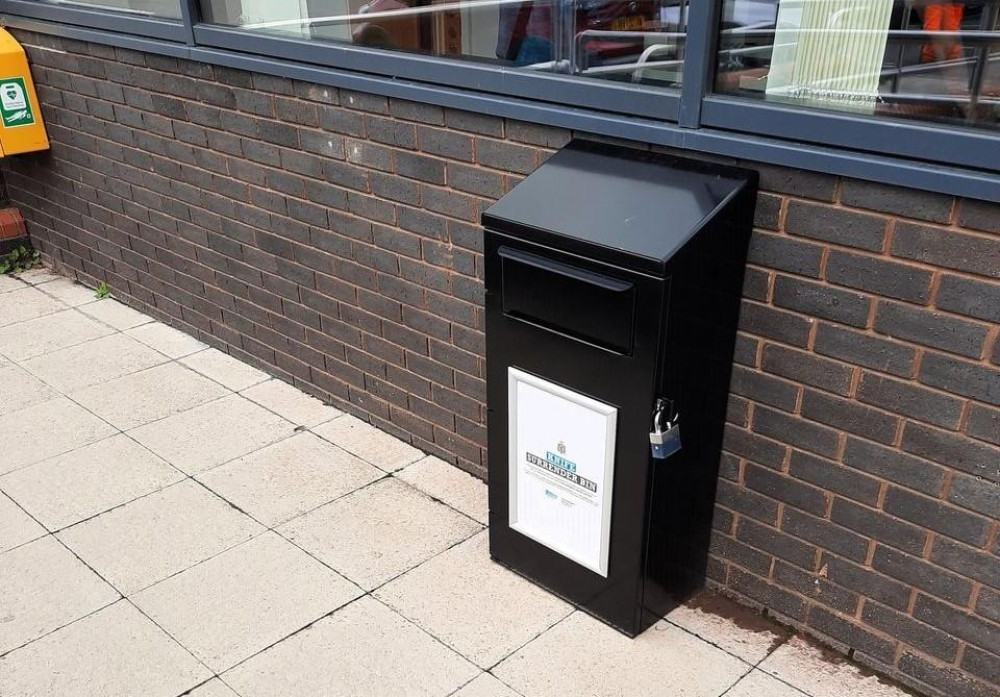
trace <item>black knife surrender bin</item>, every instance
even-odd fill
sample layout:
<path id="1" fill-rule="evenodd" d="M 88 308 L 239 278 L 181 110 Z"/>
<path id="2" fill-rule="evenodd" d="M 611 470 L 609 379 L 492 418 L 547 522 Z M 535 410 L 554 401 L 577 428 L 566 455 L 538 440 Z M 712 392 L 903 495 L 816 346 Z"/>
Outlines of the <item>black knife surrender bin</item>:
<path id="1" fill-rule="evenodd" d="M 491 557 L 632 637 L 669 612 L 678 599 L 703 585 L 744 271 L 756 193 L 756 173 L 610 145 L 574 140 L 484 213 L 490 530 Z"/>

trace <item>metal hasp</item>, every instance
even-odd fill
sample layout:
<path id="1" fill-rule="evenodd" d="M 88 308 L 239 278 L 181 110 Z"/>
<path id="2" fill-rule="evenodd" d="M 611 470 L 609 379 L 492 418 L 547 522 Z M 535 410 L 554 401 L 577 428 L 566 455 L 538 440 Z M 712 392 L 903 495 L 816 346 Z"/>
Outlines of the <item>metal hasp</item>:
<path id="1" fill-rule="evenodd" d="M 486 336 L 490 523 L 490 548 L 493 559 L 545 587 L 629 636 L 637 635 L 704 583 L 745 265 L 758 184 L 755 172 L 599 143 L 574 140 L 483 214 L 485 234 Z M 650 446 L 650 415 L 662 397 L 683 417 L 683 447 L 665 459 L 653 459 Z M 610 507 L 610 525 L 589 563 L 587 535 L 602 535 L 599 521 L 587 522 L 588 505 Z M 607 471 L 592 465 L 589 475 L 581 463 L 602 461 L 594 447 L 608 447 Z"/>
<path id="2" fill-rule="evenodd" d="M 49 149 L 49 143 L 42 118 L 40 106 L 31 76 L 25 52 L 18 42 L 5 30 L 0 27 L 0 156 L 12 155 Z"/>

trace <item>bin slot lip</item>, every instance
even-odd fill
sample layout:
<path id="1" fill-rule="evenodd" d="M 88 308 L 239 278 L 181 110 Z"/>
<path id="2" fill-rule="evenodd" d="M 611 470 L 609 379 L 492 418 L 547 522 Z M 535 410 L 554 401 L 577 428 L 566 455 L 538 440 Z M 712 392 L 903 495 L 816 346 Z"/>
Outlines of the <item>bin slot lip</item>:
<path id="1" fill-rule="evenodd" d="M 633 283 L 613 278 L 575 266 L 534 254 L 505 246 L 501 246 L 498 251 L 499 256 L 532 266 L 538 269 L 550 272 L 598 286 L 613 292 L 624 292 L 633 288 Z"/>
<path id="2" fill-rule="evenodd" d="M 560 336 L 621 355 L 630 355 L 633 348 L 636 288 L 632 282 L 554 258 L 502 245 L 497 252 L 502 267 L 500 292 L 502 312 L 507 318 L 525 323 Z"/>

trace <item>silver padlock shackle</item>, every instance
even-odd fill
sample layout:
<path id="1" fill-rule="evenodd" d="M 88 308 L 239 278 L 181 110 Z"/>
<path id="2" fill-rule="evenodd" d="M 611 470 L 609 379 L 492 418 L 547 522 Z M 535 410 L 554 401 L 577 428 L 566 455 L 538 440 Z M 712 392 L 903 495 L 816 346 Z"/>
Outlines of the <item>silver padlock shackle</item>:
<path id="1" fill-rule="evenodd" d="M 679 416 L 670 417 L 669 413 L 673 411 L 673 404 L 672 400 L 665 398 L 657 398 L 652 415 L 652 431 L 659 433 L 665 431 Z M 662 426 L 659 422 L 663 420 Z"/>

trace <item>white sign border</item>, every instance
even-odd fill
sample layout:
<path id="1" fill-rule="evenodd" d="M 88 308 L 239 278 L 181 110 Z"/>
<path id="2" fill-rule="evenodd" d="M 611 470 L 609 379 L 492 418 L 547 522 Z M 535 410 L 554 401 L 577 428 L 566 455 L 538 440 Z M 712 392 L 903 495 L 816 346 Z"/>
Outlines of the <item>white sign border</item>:
<path id="1" fill-rule="evenodd" d="M 508 523 L 511 528 L 603 577 L 608 578 L 611 515 L 612 511 L 617 422 L 617 408 L 565 388 L 514 367 L 508 367 Z M 518 505 L 518 478 L 517 383 L 524 383 L 595 412 L 605 417 L 606 427 L 604 474 L 605 491 L 602 500 L 601 538 L 599 563 L 595 565 L 571 551 L 538 538 L 527 526 L 518 523 L 517 517 Z"/>

